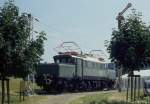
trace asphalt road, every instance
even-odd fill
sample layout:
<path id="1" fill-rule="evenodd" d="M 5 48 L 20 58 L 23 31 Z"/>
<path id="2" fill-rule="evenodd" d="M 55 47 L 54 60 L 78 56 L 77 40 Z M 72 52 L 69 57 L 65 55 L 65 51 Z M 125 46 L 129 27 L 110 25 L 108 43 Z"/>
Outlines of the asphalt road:
<path id="1" fill-rule="evenodd" d="M 103 93 L 114 92 L 116 91 L 98 91 L 94 92 L 89 92 L 75 93 L 67 93 L 52 95 L 45 95 L 47 98 L 48 99 L 40 100 L 41 101 L 36 104 L 66 104 L 74 99 L 76 99 L 76 98 L 88 95 L 96 94 Z M 42 96 L 41 94 L 40 96 Z"/>

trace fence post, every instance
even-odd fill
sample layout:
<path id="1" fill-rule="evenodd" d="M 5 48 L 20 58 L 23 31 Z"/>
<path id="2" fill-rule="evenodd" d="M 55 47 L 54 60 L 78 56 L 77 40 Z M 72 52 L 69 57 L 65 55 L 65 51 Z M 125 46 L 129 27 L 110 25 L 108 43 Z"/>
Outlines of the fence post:
<path id="1" fill-rule="evenodd" d="M 19 97 L 20 103 L 21 101 L 22 92 L 21 87 L 21 80 L 20 82 L 20 88 Z"/>
<path id="2" fill-rule="evenodd" d="M 128 74 L 127 85 L 127 92 L 126 99 L 128 102 L 128 98 L 129 92 L 128 94 L 129 90 L 129 86 L 130 78 Z"/>
<path id="3" fill-rule="evenodd" d="M 138 83 L 136 81 L 137 77 L 136 79 L 137 76 L 134 77 L 134 83 L 135 81 L 134 86 L 134 102 L 136 99 L 136 92 L 137 88 L 136 84 Z"/>
<path id="4" fill-rule="evenodd" d="M 2 76 L 2 104 L 4 104 L 5 100 L 5 80 Z"/>
<path id="5" fill-rule="evenodd" d="M 138 78 L 138 99 L 140 96 L 140 86 L 141 82 L 140 84 L 141 80 L 140 82 L 140 75 Z"/>

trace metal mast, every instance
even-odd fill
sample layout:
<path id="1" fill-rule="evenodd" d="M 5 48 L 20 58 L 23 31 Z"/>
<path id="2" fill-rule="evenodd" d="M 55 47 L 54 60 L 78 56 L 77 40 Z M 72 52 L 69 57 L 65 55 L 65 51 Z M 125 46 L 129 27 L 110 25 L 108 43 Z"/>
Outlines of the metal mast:
<path id="1" fill-rule="evenodd" d="M 118 20 L 118 29 L 120 29 L 122 21 L 123 20 L 124 20 L 123 14 L 125 13 L 127 9 L 131 7 L 133 5 L 130 3 L 128 3 L 126 7 L 120 12 L 119 11 L 118 15 L 116 19 Z"/>
<path id="2" fill-rule="evenodd" d="M 118 22 L 118 27 L 119 31 L 121 28 L 122 22 L 124 19 L 123 15 L 127 10 L 128 9 L 133 5 L 130 3 L 128 3 L 126 7 L 120 12 L 118 14 L 117 18 L 116 18 Z M 120 68 L 121 69 L 117 68 L 118 72 L 117 70 L 118 78 L 118 89 L 120 93 L 121 91 L 121 81 L 122 77 L 121 79 L 122 73 L 122 68 L 123 70 L 122 64 Z"/>

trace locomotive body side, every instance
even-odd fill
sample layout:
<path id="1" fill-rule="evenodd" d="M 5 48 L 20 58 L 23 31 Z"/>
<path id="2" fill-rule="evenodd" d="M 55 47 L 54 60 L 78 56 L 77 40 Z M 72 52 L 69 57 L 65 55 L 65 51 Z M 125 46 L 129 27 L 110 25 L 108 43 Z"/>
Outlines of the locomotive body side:
<path id="1" fill-rule="evenodd" d="M 56 55 L 58 56 L 54 56 L 54 59 L 55 63 L 49 64 L 40 64 L 37 70 L 37 83 L 42 86 L 48 91 L 54 90 L 58 91 L 67 90 L 71 91 L 76 90 L 88 90 L 86 91 L 93 90 L 98 90 L 106 88 L 112 88 L 114 83 L 115 78 L 115 74 L 114 65 L 113 68 L 109 67 L 109 63 L 100 62 L 99 60 L 91 59 L 84 57 L 69 55 Z"/>

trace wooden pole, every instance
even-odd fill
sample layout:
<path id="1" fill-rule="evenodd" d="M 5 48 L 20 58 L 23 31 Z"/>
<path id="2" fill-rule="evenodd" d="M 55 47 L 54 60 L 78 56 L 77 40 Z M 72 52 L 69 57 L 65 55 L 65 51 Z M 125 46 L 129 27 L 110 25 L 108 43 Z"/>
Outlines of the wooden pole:
<path id="1" fill-rule="evenodd" d="M 20 81 L 20 88 L 19 97 L 20 103 L 22 101 L 23 91 L 22 85 L 22 81 Z"/>
<path id="2" fill-rule="evenodd" d="M 2 77 L 2 104 L 4 104 L 5 98 L 5 83 L 3 75 Z"/>
<path id="3" fill-rule="evenodd" d="M 10 90 L 9 83 L 9 79 L 5 80 L 7 81 L 7 98 L 8 104 L 10 104 Z"/>
<path id="4" fill-rule="evenodd" d="M 133 76 L 131 76 L 131 101 L 133 101 Z"/>
<path id="5" fill-rule="evenodd" d="M 24 80 L 23 82 L 23 87 L 22 85 L 23 89 L 22 93 L 23 91 L 23 102 L 25 99 L 25 90 L 26 84 Z"/>
<path id="6" fill-rule="evenodd" d="M 117 68 L 118 78 L 118 91 L 121 92 L 121 82 L 122 70 L 122 64 L 121 66 Z"/>

